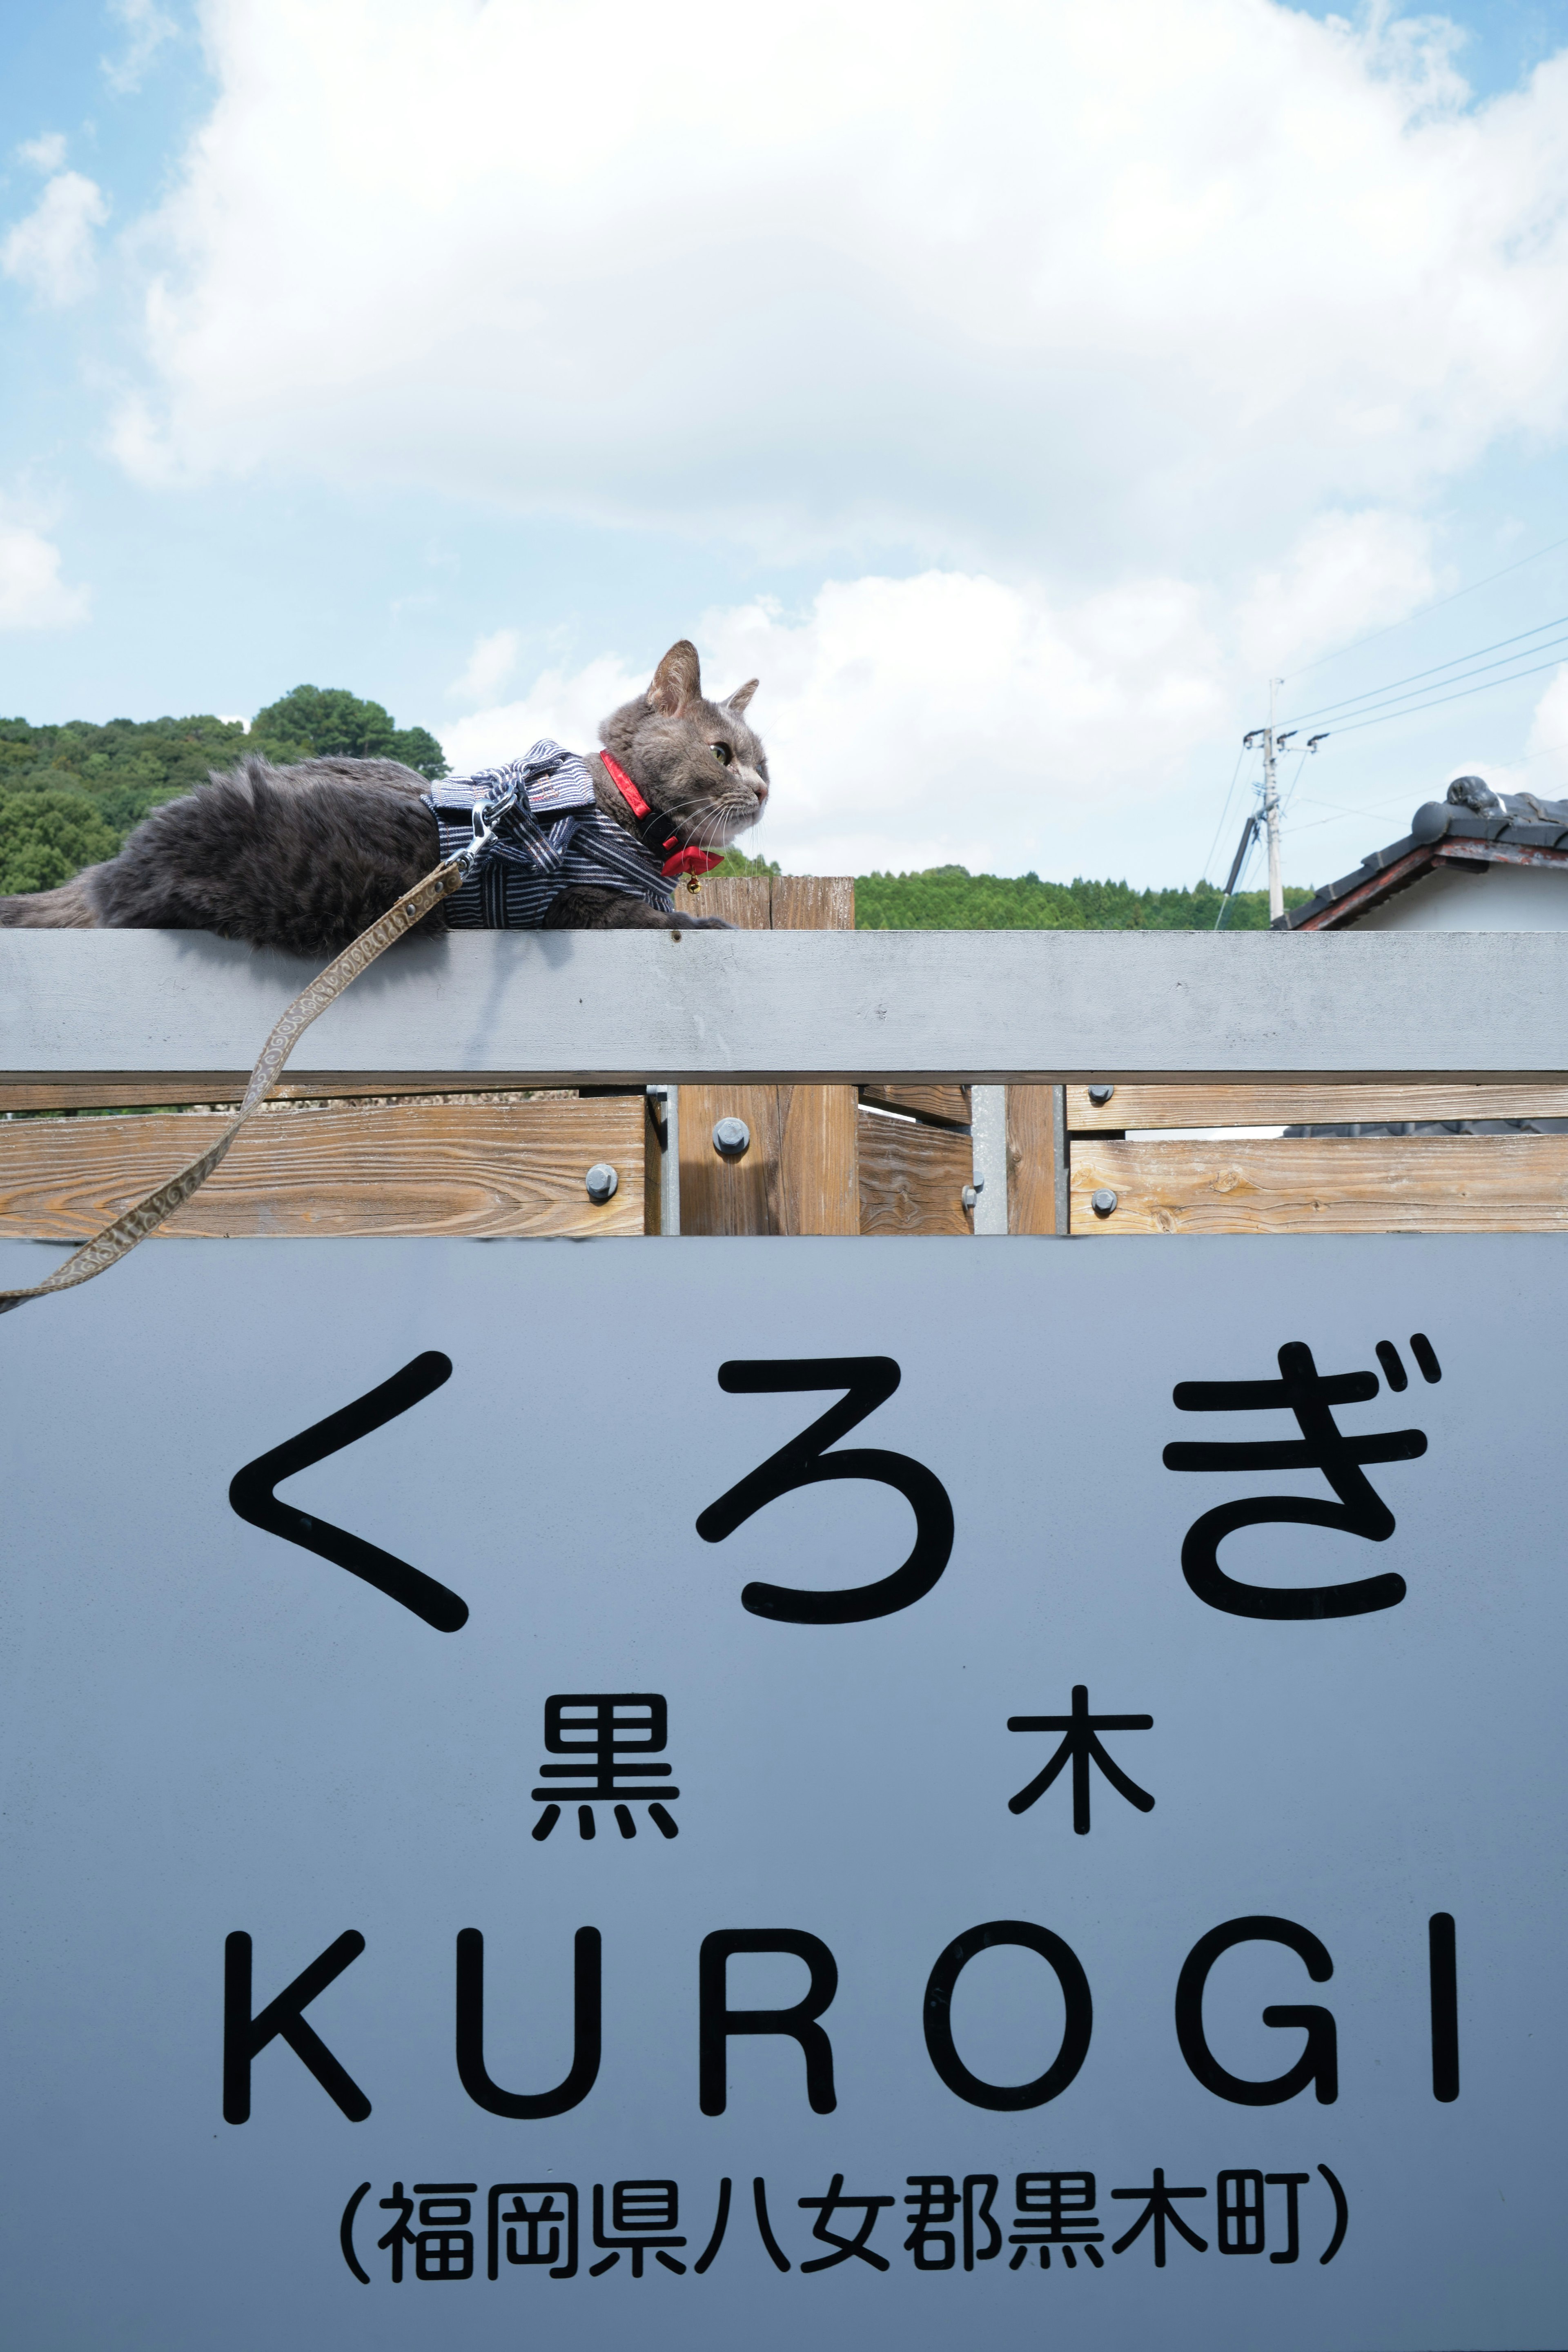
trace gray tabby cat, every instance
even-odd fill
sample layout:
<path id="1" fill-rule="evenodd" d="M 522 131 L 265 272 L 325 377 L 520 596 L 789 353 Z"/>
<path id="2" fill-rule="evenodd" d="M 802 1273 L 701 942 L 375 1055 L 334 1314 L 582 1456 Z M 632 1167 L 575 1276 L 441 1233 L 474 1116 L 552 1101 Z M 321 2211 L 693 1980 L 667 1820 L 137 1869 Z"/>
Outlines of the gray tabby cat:
<path id="1" fill-rule="evenodd" d="M 205 929 L 254 945 L 319 957 L 338 952 L 437 864 L 441 850 L 426 779 L 395 761 L 322 757 L 280 769 L 254 755 L 198 790 L 155 811 L 131 835 L 118 856 L 53 890 L 0 898 L 0 926 L 50 928 L 163 928 Z M 681 640 L 663 656 L 645 694 L 614 711 L 598 730 L 606 755 L 588 759 L 595 802 L 590 830 L 610 824 L 629 833 L 647 870 L 641 888 L 567 881 L 540 919 L 542 929 L 727 928 L 716 919 L 674 913 L 649 837 L 649 809 L 664 817 L 680 851 L 718 851 L 760 818 L 770 791 L 765 752 L 743 716 L 758 683 L 753 678 L 720 704 L 702 698 L 697 650 Z M 420 928 L 444 929 L 445 908 Z M 618 765 L 635 801 L 611 772 Z"/>

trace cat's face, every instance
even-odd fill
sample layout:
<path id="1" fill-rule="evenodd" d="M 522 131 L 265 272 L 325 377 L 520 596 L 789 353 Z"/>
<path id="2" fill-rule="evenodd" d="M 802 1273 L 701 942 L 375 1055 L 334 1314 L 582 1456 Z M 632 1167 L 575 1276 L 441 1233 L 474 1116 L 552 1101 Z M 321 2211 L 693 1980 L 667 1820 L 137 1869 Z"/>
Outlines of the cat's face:
<path id="1" fill-rule="evenodd" d="M 743 718 L 758 682 L 752 679 L 721 702 L 710 702 L 702 696 L 697 650 L 687 641 L 679 641 L 663 657 L 645 695 L 616 710 L 600 727 L 600 740 L 653 803 L 673 819 L 682 845 L 720 851 L 761 817 L 770 791 L 767 762 L 762 743 Z"/>

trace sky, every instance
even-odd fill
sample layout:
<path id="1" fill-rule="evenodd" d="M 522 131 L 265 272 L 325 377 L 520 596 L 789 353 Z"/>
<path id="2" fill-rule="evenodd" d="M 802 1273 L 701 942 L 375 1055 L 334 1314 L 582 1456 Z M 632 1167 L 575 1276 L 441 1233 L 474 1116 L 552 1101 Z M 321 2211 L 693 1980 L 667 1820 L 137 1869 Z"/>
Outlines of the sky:
<path id="1" fill-rule="evenodd" d="M 1508 790 L 1568 796 L 1568 0 L 1473 0 L 1447 14 L 1227 0 L 901 0 L 901 5 L 589 0 L 0 0 L 0 712 L 39 721 L 255 710 L 300 682 L 348 688 L 437 732 L 456 768 L 514 755 L 545 733 L 582 749 L 678 636 L 692 637 L 717 695 L 752 677 L 775 789 L 751 847 L 802 873 L 966 866 L 1170 886 L 1224 877 L 1258 777 L 1242 736 L 1279 714 L 1287 882 L 1314 886 L 1347 871 L 1463 772 Z"/>

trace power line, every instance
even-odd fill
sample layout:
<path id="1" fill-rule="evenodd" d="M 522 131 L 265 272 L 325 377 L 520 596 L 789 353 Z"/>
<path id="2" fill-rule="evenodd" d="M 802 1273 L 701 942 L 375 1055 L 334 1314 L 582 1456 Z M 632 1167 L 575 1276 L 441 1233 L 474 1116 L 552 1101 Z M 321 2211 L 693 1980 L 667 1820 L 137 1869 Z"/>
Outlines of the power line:
<path id="1" fill-rule="evenodd" d="M 1568 537 L 1564 537 L 1422 608 L 1394 624 L 1387 625 L 1301 667 L 1289 677 L 1300 677 L 1418 620 L 1567 545 Z"/>
<path id="2" fill-rule="evenodd" d="M 1551 670 L 1563 668 L 1563 664 L 1559 658 L 1524 669 L 1511 672 L 1507 677 L 1487 680 L 1483 685 L 1460 687 L 1457 692 L 1437 697 L 1415 705 L 1411 709 L 1387 711 L 1376 716 L 1357 719 L 1332 731 L 1337 736 L 1395 719 L 1412 717 L 1456 699 L 1462 698 Z"/>
<path id="3" fill-rule="evenodd" d="M 1304 748 L 1299 756 L 1298 764 L 1280 811 L 1281 825 L 1291 806 L 1309 754 Z"/>
<path id="4" fill-rule="evenodd" d="M 1360 822 L 1372 814 L 1380 814 L 1388 809 L 1403 807 L 1408 805 L 1408 796 L 1404 794 L 1396 798 L 1355 808 L 1322 801 L 1314 797 L 1304 801 L 1304 805 L 1329 809 L 1334 813 L 1331 815 L 1292 825 L 1292 837 L 1303 831 L 1316 829 L 1325 824 L 1351 821 Z"/>
<path id="5" fill-rule="evenodd" d="M 1384 701 L 1411 701 L 1418 699 L 1408 690 L 1396 693 L 1391 692 L 1371 700 L 1362 709 L 1352 708 L 1346 719 L 1332 731 L 1338 733 L 1348 731 L 1350 720 L 1364 720 L 1370 710 L 1377 710 Z M 1495 661 L 1479 665 L 1472 670 L 1459 670 L 1437 682 L 1447 686 L 1458 686 L 1467 678 L 1483 676 L 1486 671 L 1506 667 L 1510 662 L 1521 659 L 1521 654 L 1512 654 Z M 1542 653 L 1568 643 L 1568 636 L 1551 639 L 1528 650 L 1533 653 Z M 1529 671 L 1510 673 L 1513 675 L 1531 675 Z M 1420 701 L 1419 708 L 1430 707 L 1428 703 Z"/>
<path id="6" fill-rule="evenodd" d="M 1303 720 L 1342 710 L 1393 694 L 1396 689 L 1438 675 L 1458 664 L 1542 635 L 1549 629 L 1568 625 L 1568 614 L 1503 640 L 1497 641 L 1453 657 L 1419 673 L 1408 674 L 1402 678 L 1344 698 L 1331 706 L 1321 706 L 1295 716 Z"/>

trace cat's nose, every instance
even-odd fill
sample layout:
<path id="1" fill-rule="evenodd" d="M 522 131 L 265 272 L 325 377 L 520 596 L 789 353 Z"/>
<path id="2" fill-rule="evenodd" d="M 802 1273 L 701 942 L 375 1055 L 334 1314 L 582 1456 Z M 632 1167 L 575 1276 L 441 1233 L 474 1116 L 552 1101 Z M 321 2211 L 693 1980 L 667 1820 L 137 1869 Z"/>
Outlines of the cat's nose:
<path id="1" fill-rule="evenodd" d="M 752 789 L 760 807 L 765 804 L 769 796 L 770 788 L 766 781 L 757 778 L 752 781 Z"/>

